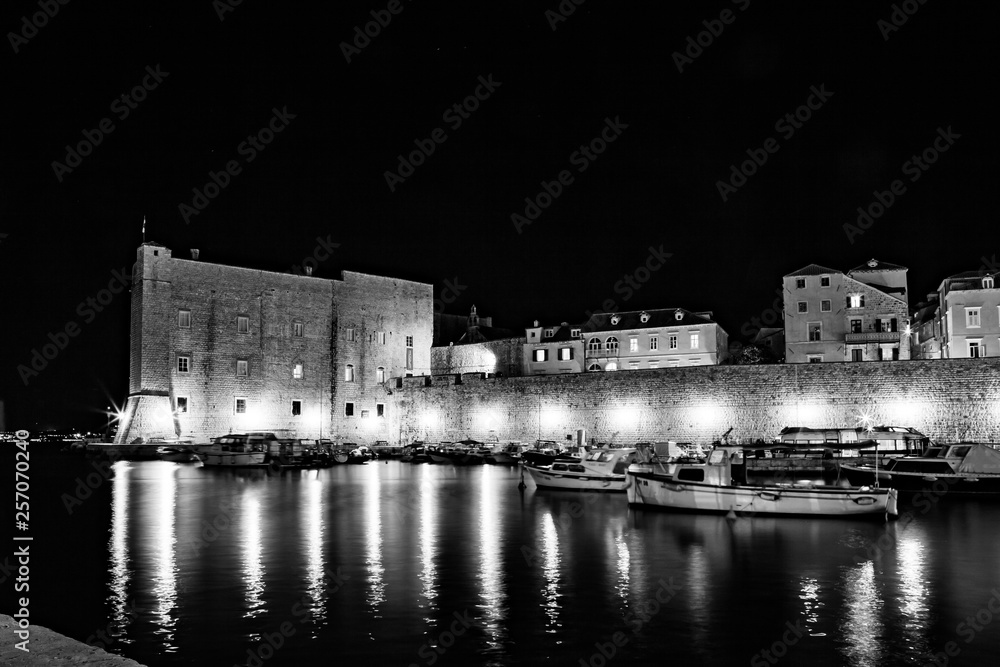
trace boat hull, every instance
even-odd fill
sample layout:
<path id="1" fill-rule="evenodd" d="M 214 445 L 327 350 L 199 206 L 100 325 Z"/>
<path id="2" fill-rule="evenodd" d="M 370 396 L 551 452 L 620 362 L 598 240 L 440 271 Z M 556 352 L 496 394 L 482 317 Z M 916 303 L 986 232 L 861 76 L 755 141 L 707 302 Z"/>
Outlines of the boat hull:
<path id="1" fill-rule="evenodd" d="M 228 452 L 216 453 L 210 452 L 204 455 L 204 466 L 221 467 L 235 467 L 258 466 L 265 464 L 266 452 Z"/>
<path id="2" fill-rule="evenodd" d="M 557 472 L 528 465 L 524 466 L 537 488 L 611 492 L 625 492 L 628 482 L 625 475 L 601 475 L 590 473 L 577 473 L 561 471 Z"/>
<path id="3" fill-rule="evenodd" d="M 485 463 L 484 457 L 474 454 L 465 454 L 449 452 L 434 452 L 428 454 L 430 461 L 437 464 L 470 465 L 481 465 Z"/>
<path id="4" fill-rule="evenodd" d="M 654 473 L 629 471 L 627 493 L 629 506 L 656 508 L 673 511 L 724 514 L 733 512 L 777 516 L 863 518 L 884 519 L 898 515 L 896 489 L 882 488 L 805 487 L 793 486 L 723 486 L 697 482 L 679 481 L 671 476 Z"/>
<path id="5" fill-rule="evenodd" d="M 937 496 L 949 495 L 1000 498 L 1000 475 L 990 474 L 887 471 L 879 468 L 877 475 L 880 485 L 890 486 L 904 493 L 925 493 Z M 864 466 L 851 466 L 846 464 L 841 466 L 848 479 L 852 485 L 874 483 L 876 474 L 874 467 Z"/>

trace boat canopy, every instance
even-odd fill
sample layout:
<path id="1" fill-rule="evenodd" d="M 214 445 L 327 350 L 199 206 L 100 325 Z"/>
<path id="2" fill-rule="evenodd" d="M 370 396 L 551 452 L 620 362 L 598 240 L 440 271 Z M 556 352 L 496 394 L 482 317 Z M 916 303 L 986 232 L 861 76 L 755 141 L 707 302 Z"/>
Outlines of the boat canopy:
<path id="1" fill-rule="evenodd" d="M 962 473 L 1000 473 L 1000 452 L 992 448 L 982 444 L 974 444 L 970 445 L 963 444 L 951 446 L 953 450 L 959 447 L 972 446 L 958 466 L 957 472 Z"/>

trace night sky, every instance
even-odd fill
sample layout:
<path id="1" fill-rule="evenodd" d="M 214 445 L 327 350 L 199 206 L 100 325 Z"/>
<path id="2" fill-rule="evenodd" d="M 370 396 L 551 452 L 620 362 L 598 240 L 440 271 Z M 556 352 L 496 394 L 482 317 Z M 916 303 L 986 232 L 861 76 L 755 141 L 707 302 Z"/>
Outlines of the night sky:
<path id="1" fill-rule="evenodd" d="M 145 215 L 147 240 L 163 243 L 180 258 L 199 247 L 202 260 L 285 272 L 315 254 L 319 239 L 338 246 L 314 274 L 332 278 L 347 269 L 433 283 L 439 299 L 448 285 L 460 294 L 444 312 L 465 315 L 473 303 L 498 326 L 584 321 L 589 310 L 673 307 L 711 311 L 734 339 L 771 306 L 784 275 L 812 262 L 845 271 L 873 257 L 910 267 L 911 306 L 949 274 L 978 268 L 1000 250 L 993 209 L 996 190 L 996 3 L 784 2 L 530 2 L 452 3 L 367 1 L 316 4 L 202 1 L 190 3 L 70 2 L 45 18 L 37 0 L 3 4 L 5 119 L 0 186 L 0 257 L 8 306 L 0 363 L 8 428 L 100 427 L 108 401 L 123 404 L 127 393 L 129 300 L 124 291 L 98 312 L 86 303 L 133 264 Z M 80 331 L 26 386 L 19 368 L 68 324 Z M 895 181 L 899 193 L 868 229 L 844 230 Z M 416 166 L 399 166 L 420 145 Z M 646 264 L 653 252 L 670 257 Z"/>

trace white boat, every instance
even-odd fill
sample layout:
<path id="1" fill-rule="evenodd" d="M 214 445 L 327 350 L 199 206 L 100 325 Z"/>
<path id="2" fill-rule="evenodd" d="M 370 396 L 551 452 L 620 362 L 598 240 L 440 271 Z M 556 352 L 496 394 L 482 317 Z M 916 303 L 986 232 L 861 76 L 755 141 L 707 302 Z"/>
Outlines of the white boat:
<path id="1" fill-rule="evenodd" d="M 538 488 L 621 492 L 626 490 L 627 483 L 626 472 L 630 464 L 636 460 L 636 448 L 625 448 L 623 449 L 601 449 L 587 452 L 579 462 L 557 461 L 547 465 L 537 465 L 525 464 L 524 467 Z"/>
<path id="2" fill-rule="evenodd" d="M 643 454 L 644 461 L 632 464 L 628 470 L 627 498 L 630 506 L 659 508 L 667 510 L 727 514 L 731 512 L 740 513 L 795 516 L 866 517 L 885 519 L 898 515 L 896 489 L 869 486 L 855 487 L 820 486 L 805 481 L 792 484 L 750 485 L 745 483 L 746 470 L 742 446 L 717 445 L 705 461 L 686 460 L 664 462 Z"/>
<path id="3" fill-rule="evenodd" d="M 255 441 L 244 434 L 232 434 L 215 438 L 211 447 L 200 452 L 200 456 L 203 460 L 205 466 L 214 466 L 237 467 L 264 465 L 267 455 L 267 445 L 262 441 Z"/>

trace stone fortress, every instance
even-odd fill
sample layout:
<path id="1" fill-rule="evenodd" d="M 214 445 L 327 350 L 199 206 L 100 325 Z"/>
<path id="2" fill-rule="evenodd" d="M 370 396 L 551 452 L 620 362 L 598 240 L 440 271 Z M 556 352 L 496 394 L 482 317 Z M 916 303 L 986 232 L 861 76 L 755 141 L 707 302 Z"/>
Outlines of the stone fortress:
<path id="1" fill-rule="evenodd" d="M 162 245 L 145 242 L 138 250 L 132 294 L 129 395 L 115 442 L 182 437 L 201 442 L 229 432 L 280 431 L 297 438 L 324 438 L 368 444 L 383 440 L 395 445 L 417 440 L 568 440 L 583 432 L 590 441 L 624 443 L 663 439 L 710 442 L 732 428 L 731 436 L 742 440 L 771 439 L 785 426 L 854 427 L 863 415 L 876 424 L 910 426 L 940 441 L 974 440 L 1000 442 L 1000 357 L 986 358 L 662 367 L 614 372 L 584 372 L 527 376 L 514 373 L 524 362 L 523 351 L 509 339 L 484 340 L 477 320 L 471 345 L 433 347 L 436 319 L 432 285 L 345 271 L 338 280 L 233 267 L 176 257 Z M 497 364 L 493 370 L 483 365 L 485 359 Z"/>

